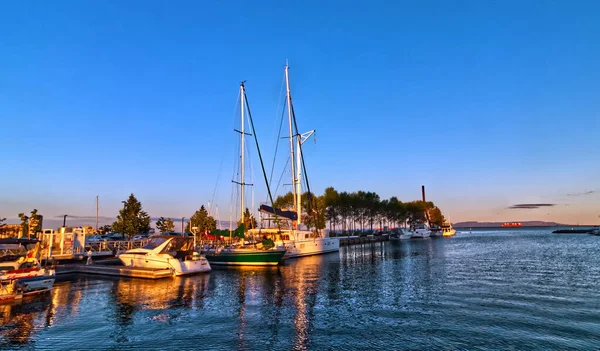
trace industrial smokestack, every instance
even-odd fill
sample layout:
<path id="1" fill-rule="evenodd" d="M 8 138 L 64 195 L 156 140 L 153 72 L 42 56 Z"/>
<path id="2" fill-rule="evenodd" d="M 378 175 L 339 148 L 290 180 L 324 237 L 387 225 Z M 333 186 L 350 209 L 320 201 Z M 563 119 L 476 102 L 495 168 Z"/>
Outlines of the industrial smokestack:
<path id="1" fill-rule="evenodd" d="M 425 202 L 426 202 L 425 191 L 425 187 L 426 186 L 422 185 L 422 201 Z"/>

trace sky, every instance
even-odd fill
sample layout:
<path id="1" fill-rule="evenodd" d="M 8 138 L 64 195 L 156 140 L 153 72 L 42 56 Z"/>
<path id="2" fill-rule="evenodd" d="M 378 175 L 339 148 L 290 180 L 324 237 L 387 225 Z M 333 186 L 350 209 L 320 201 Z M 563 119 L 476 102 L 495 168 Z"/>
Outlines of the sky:
<path id="1" fill-rule="evenodd" d="M 372 190 L 384 198 L 395 196 L 404 201 L 419 200 L 421 184 L 426 186 L 428 200 L 433 201 L 451 221 L 515 221 L 538 220 L 587 224 L 600 224 L 600 53 L 599 2 L 522 1 L 376 1 L 229 2 L 212 1 L 63 1 L 4 2 L 0 7 L 0 216 L 15 222 L 17 213 L 37 208 L 49 225 L 59 226 L 64 214 L 93 225 L 96 195 L 100 197 L 101 222 L 111 223 L 125 198 L 133 192 L 151 216 L 189 217 L 196 209 L 211 202 L 212 214 L 227 218 L 232 204 L 232 189 L 239 136 L 232 130 L 240 125 L 237 103 L 240 82 L 245 80 L 249 103 L 267 168 L 276 160 L 275 178 L 289 179 L 284 172 L 286 140 L 277 138 L 282 109 L 284 66 L 288 59 L 294 106 L 301 131 L 316 130 L 316 137 L 306 142 L 304 149 L 312 191 L 320 193 L 330 185 L 340 191 Z M 256 208 L 265 198 L 265 188 L 255 151 L 249 150 L 253 187 L 247 191 L 247 207 Z M 277 193 L 289 190 L 284 179 Z M 553 206 L 516 206 L 525 204 L 549 204 Z"/>

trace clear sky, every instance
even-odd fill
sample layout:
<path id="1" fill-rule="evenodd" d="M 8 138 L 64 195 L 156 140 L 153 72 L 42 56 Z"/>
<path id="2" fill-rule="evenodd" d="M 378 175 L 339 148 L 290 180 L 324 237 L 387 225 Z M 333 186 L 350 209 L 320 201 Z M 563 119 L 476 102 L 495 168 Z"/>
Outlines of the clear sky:
<path id="1" fill-rule="evenodd" d="M 312 189 L 319 194 L 329 185 L 341 191 L 373 190 L 385 198 L 395 195 L 406 201 L 420 198 L 420 185 L 426 185 L 428 200 L 434 201 L 451 220 L 508 221 L 541 220 L 592 224 L 600 221 L 600 3 L 593 1 L 338 1 L 261 2 L 257 1 L 13 1 L 0 4 L 0 217 L 12 217 L 37 207 L 47 220 L 59 215 L 94 216 L 95 195 L 101 196 L 101 216 L 114 217 L 123 199 L 133 192 L 152 216 L 188 217 L 208 200 L 219 205 L 222 218 L 228 214 L 238 120 L 235 108 L 239 82 L 247 79 L 247 90 L 260 141 L 269 164 L 273 158 L 281 107 L 281 86 L 285 61 L 290 59 L 293 99 L 301 130 L 317 129 L 317 142 L 307 142 L 305 149 Z M 254 179 L 257 202 L 265 197 L 254 156 Z M 507 209 L 512 205 L 531 203 L 556 204 L 538 209 Z"/>

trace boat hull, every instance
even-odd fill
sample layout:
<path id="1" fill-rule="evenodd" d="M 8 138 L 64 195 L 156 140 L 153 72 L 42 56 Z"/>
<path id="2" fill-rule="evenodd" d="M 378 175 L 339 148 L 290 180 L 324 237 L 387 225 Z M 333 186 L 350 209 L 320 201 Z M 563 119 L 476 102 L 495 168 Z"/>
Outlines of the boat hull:
<path id="1" fill-rule="evenodd" d="M 182 261 L 173 257 L 167 257 L 149 254 L 129 253 L 119 254 L 119 258 L 124 265 L 129 267 L 159 269 L 170 269 L 173 271 L 173 275 L 177 276 L 200 273 L 209 272 L 211 269 L 209 261 L 202 257 L 195 260 L 186 260 Z"/>
<path id="2" fill-rule="evenodd" d="M 258 250 L 254 251 L 230 250 L 222 250 L 218 252 L 211 252 L 206 254 L 206 259 L 209 261 L 211 265 L 232 266 L 276 266 L 281 262 L 286 252 L 282 250 L 280 251 L 273 250 L 273 251 Z"/>
<path id="3" fill-rule="evenodd" d="M 339 251 L 340 246 L 340 242 L 338 238 L 313 238 L 301 240 L 291 241 L 283 243 L 288 253 L 287 253 L 286 257 L 291 258 L 323 254 Z"/>
<path id="4" fill-rule="evenodd" d="M 443 237 L 451 237 L 455 235 L 456 234 L 456 230 L 452 229 L 451 230 L 445 231 L 444 230 Z"/>

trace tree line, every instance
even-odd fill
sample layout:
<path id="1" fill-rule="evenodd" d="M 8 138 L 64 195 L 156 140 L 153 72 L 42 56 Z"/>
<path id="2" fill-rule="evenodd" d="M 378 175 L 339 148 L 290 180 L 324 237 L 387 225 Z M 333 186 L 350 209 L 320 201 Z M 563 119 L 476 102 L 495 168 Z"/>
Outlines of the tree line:
<path id="1" fill-rule="evenodd" d="M 428 222 L 433 225 L 441 226 L 445 219 L 440 209 L 432 202 L 417 201 L 403 202 L 394 196 L 388 199 L 382 199 L 377 193 L 359 190 L 355 192 L 339 192 L 332 187 L 327 187 L 323 194 L 319 196 L 306 192 L 302 196 L 303 215 L 300 221 L 310 228 L 324 229 L 328 223 L 330 231 L 356 232 L 368 229 L 373 231 L 374 227 L 386 227 L 391 228 L 419 222 Z M 293 196 L 291 192 L 284 195 L 278 196 L 274 203 L 274 207 L 281 208 L 293 208 Z"/>

